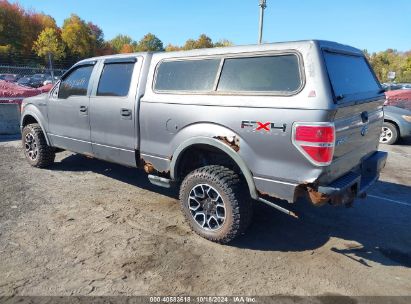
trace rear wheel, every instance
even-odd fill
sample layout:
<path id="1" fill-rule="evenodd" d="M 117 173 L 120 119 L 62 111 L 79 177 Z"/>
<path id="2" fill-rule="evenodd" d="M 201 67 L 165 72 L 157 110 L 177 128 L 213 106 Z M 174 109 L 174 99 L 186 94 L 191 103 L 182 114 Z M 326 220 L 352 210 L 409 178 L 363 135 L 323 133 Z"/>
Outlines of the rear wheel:
<path id="1" fill-rule="evenodd" d="M 31 166 L 42 168 L 46 167 L 50 165 L 54 162 L 55 154 L 54 149 L 47 145 L 45 137 L 41 128 L 38 124 L 30 124 L 25 126 L 22 133 L 22 143 L 24 151 L 26 158 Z"/>
<path id="2" fill-rule="evenodd" d="M 212 241 L 226 244 L 245 231 L 250 222 L 252 209 L 251 200 L 246 190 L 248 187 L 242 182 L 237 173 L 225 167 L 216 165 L 212 165 L 197 169 L 187 175 L 181 185 L 180 192 L 180 200 L 183 212 L 193 231 L 205 238 Z"/>
<path id="3" fill-rule="evenodd" d="M 399 135 L 397 128 L 395 125 L 389 122 L 384 122 L 382 127 L 382 131 L 380 137 L 380 143 L 387 144 L 391 145 L 397 142 Z"/>

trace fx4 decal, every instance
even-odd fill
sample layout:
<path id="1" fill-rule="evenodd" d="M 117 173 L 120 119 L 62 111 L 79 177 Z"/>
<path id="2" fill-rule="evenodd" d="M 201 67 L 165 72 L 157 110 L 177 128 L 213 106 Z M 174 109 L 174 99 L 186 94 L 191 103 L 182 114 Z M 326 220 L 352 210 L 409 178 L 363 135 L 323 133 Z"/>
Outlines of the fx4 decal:
<path id="1" fill-rule="evenodd" d="M 273 130 L 282 130 L 282 132 L 286 132 L 286 129 L 287 125 L 285 124 L 281 124 L 270 122 L 250 121 L 242 121 L 241 124 L 241 128 L 244 129 L 249 129 L 253 131 L 268 132 L 269 132 Z"/>

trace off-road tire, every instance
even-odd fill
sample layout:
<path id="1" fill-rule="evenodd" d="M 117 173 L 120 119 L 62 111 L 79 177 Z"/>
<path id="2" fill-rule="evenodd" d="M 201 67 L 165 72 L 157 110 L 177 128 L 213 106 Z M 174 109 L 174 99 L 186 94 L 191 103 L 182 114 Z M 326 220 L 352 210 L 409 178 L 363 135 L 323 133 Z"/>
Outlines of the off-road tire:
<path id="1" fill-rule="evenodd" d="M 398 141 L 399 137 L 399 132 L 396 126 L 396 125 L 393 124 L 389 122 L 384 121 L 382 128 L 382 134 L 380 138 L 380 143 L 391 145 L 395 144 Z M 387 132 L 387 135 L 383 137 L 384 132 Z"/>
<path id="2" fill-rule="evenodd" d="M 202 237 L 211 241 L 226 244 L 244 232 L 248 227 L 251 221 L 252 215 L 252 203 L 246 183 L 240 179 L 239 175 L 233 171 L 225 167 L 217 165 L 212 165 L 199 168 L 188 174 L 183 181 L 180 188 L 180 201 L 182 210 L 192 230 Z M 206 184 L 217 190 L 223 200 L 225 207 L 225 218 L 223 223 L 218 230 L 208 230 L 200 226 L 193 217 L 189 208 L 189 199 L 190 193 L 195 186 Z"/>
<path id="3" fill-rule="evenodd" d="M 55 156 L 55 152 L 52 147 L 48 146 L 43 132 L 39 124 L 36 123 L 27 125 L 23 128 L 22 137 L 22 144 L 25 156 L 30 165 L 34 167 L 43 168 L 50 166 L 54 162 Z M 27 136 L 29 136 L 31 135 L 36 145 L 37 152 L 35 157 L 30 156 L 26 148 L 27 141 Z"/>

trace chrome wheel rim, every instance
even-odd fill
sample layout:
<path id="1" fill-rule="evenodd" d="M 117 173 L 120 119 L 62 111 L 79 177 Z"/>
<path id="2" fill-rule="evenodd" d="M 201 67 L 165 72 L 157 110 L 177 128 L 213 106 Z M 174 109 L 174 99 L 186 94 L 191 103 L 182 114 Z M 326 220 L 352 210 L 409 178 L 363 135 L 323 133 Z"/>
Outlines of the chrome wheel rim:
<path id="1" fill-rule="evenodd" d="M 381 143 L 385 143 L 391 140 L 393 136 L 393 133 L 391 129 L 387 127 L 382 127 L 382 132 L 380 136 L 380 141 Z"/>
<path id="2" fill-rule="evenodd" d="M 188 200 L 188 205 L 190 213 L 197 225 L 203 229 L 207 231 L 215 231 L 221 228 L 225 222 L 226 214 L 226 210 L 224 202 L 220 194 L 216 189 L 211 186 L 207 184 L 200 184 L 193 187 L 190 192 Z"/>
<path id="3" fill-rule="evenodd" d="M 34 161 L 35 160 L 37 159 L 38 153 L 38 148 L 37 143 L 34 137 L 31 133 L 27 133 L 29 134 L 26 134 L 24 142 L 25 146 L 25 151 L 28 158 Z"/>

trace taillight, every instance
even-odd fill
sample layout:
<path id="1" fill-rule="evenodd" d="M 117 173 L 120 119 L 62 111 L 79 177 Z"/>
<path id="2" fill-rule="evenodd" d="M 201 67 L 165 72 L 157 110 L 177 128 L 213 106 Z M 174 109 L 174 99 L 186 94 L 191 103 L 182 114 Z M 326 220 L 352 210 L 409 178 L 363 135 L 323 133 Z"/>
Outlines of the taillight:
<path id="1" fill-rule="evenodd" d="M 295 123 L 293 127 L 293 133 L 292 135 L 293 143 L 304 156 L 314 164 L 320 166 L 324 166 L 328 165 L 332 162 L 335 142 L 335 129 L 334 124 L 330 123 Z"/>

